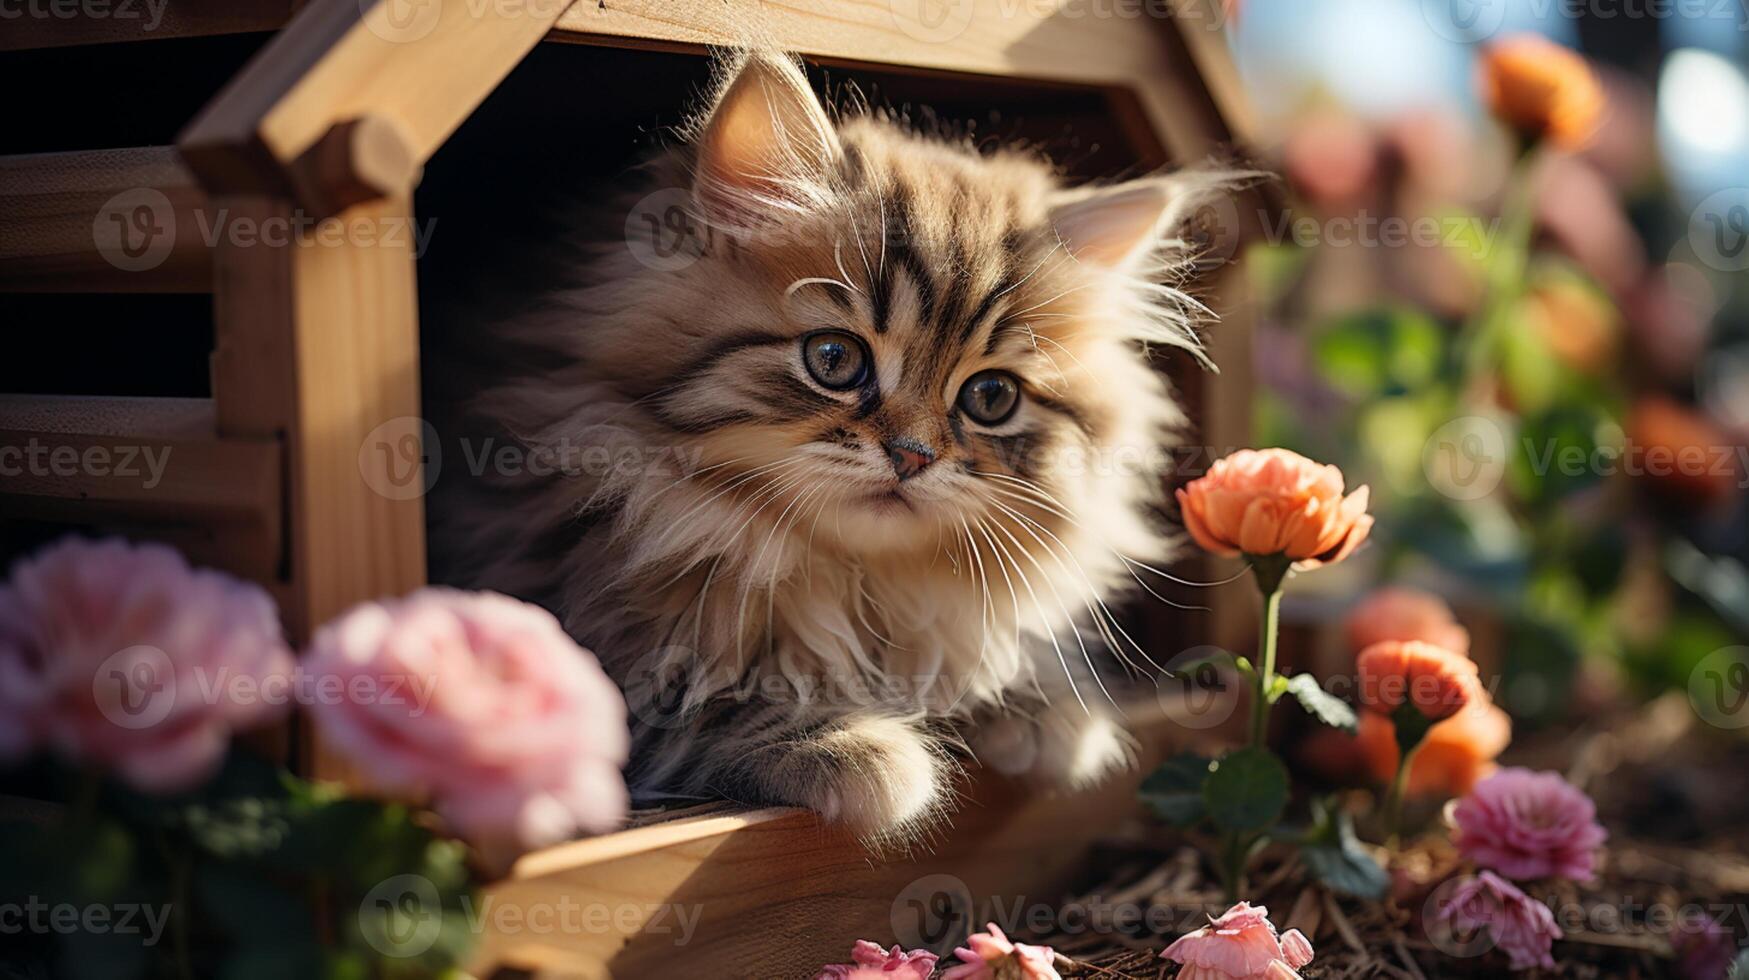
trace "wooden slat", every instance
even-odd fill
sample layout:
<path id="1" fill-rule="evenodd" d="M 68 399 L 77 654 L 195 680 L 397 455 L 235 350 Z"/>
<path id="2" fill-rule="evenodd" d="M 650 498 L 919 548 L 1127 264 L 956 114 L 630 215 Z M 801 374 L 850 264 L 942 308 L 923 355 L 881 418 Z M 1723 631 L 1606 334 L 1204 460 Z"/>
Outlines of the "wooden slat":
<path id="1" fill-rule="evenodd" d="M 0 52 L 104 43 L 131 42 L 276 30 L 290 18 L 296 0 L 110 0 L 103 4 L 64 5 L 45 2 L 16 4 L 0 36 Z"/>
<path id="2" fill-rule="evenodd" d="M 409 4 L 396 0 L 311 0 L 290 24 L 197 116 L 177 142 L 210 192 L 291 194 L 296 188 L 286 172 L 335 127 L 372 115 L 401 135 L 414 159 L 422 164 L 546 32 L 569 0 L 528 0 L 524 2 L 434 2 Z"/>
<path id="3" fill-rule="evenodd" d="M 741 45 L 760 40 L 829 63 L 893 66 L 1016 77 L 1133 90 L 1179 163 L 1195 162 L 1211 153 L 1233 130 L 1229 120 L 1212 127 L 1203 115 L 1211 100 L 1198 69 L 1207 66 L 1219 72 L 1224 44 L 1216 0 L 1172 0 L 1171 7 L 1186 9 L 1173 18 L 1158 15 L 1168 4 L 1091 4 L 1084 0 L 964 0 L 946 4 L 931 0 L 825 0 L 796 4 L 741 0 L 704 4 L 683 0 L 623 0 L 609 4 L 576 3 L 556 22 L 553 40 L 613 40 L 635 46 Z M 1190 56 L 1180 35 L 1197 32 L 1196 58 Z M 1138 12 L 1137 16 L 1099 15 L 1107 9 Z"/>
<path id="4" fill-rule="evenodd" d="M 192 559 L 259 579 L 272 579 L 279 563 L 282 519 L 282 448 L 276 440 L 219 439 L 212 433 L 213 406 L 203 400 L 0 396 L 0 514 L 15 518 L 63 522 L 139 532 L 183 545 Z"/>
<path id="5" fill-rule="evenodd" d="M 204 209 L 205 197 L 171 147 L 143 147 L 0 157 L 0 291 L 50 291 L 207 292 L 211 287 L 211 255 L 205 239 L 214 217 Z"/>
<path id="6" fill-rule="evenodd" d="M 1044 793 L 991 774 L 976 780 L 944 835 L 908 854 L 875 855 L 806 811 L 782 808 L 751 810 L 672 820 L 529 854 L 482 896 L 489 928 L 476 952 L 472 973 L 481 977 L 528 975 L 546 978 L 725 977 L 811 978 L 823 963 L 844 962 L 855 939 L 916 944 L 920 937 L 895 934 L 940 887 L 962 882 L 980 917 L 999 904 L 1004 919 L 1018 903 L 1022 910 L 1057 901 L 1092 841 L 1134 812 L 1139 779 L 1168 752 L 1182 747 L 1185 734 L 1156 707 L 1133 713 L 1145 748 L 1141 766 L 1089 793 Z"/>

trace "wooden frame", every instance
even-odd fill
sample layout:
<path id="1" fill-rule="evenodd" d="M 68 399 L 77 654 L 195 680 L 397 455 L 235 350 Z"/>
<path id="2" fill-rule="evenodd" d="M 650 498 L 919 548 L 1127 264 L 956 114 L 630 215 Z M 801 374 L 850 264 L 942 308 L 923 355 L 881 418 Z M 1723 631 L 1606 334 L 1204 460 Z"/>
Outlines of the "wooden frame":
<path id="1" fill-rule="evenodd" d="M 0 204 L 31 219 L 23 234 L 0 234 L 0 288 L 212 290 L 216 325 L 212 394 L 198 431 L 150 435 L 177 452 L 176 492 L 147 501 L 73 482 L 36 482 L 0 492 L 11 512 L 185 522 L 212 545 L 211 561 L 271 584 L 294 642 L 356 601 L 408 592 L 425 582 L 415 266 L 409 238 L 301 235 L 278 245 L 221 234 L 210 251 L 177 241 L 171 259 L 146 275 L 117 277 L 83 232 L 117 187 L 160 189 L 177 217 L 202 209 L 238 226 L 335 221 L 382 229 L 414 219 L 410 202 L 424 162 L 539 41 L 689 50 L 759 38 L 824 63 L 1010 77 L 1101 92 L 1145 164 L 1193 164 L 1247 135 L 1250 128 L 1217 25 L 1218 0 L 1171 0 L 1171 18 L 1068 16 L 1073 0 L 1028 4 L 975 0 L 946 5 L 965 22 L 945 32 L 912 0 L 812 0 L 790 3 L 617 0 L 604 4 L 558 0 L 437 0 L 410 8 L 387 0 L 307 0 L 284 28 L 168 147 L 0 161 L 0 175 L 34 174 L 31 193 Z M 1134 778 L 1081 797 L 1041 797 L 999 780 L 978 786 L 939 848 L 880 859 L 799 810 L 715 811 L 528 855 L 487 893 L 500 908 L 525 909 L 570 897 L 633 906 L 708 900 L 713 907 L 692 944 L 653 942 L 648 919 L 615 919 L 608 928 L 552 937 L 491 928 L 481 942 L 475 972 L 575 976 L 797 975 L 843 953 L 851 938 L 890 936 L 894 898 L 920 876 L 952 874 L 975 896 L 1048 898 L 1094 833 L 1121 818 L 1133 796 Z M 1234 445 L 1243 437 L 1249 329 L 1228 303 L 1213 345 L 1230 380 L 1186 391 L 1208 445 Z M 170 33 L 198 34 L 276 26 L 293 6 L 284 0 L 258 0 L 217 8 L 191 5 Z M 1144 731 L 1148 759 L 1173 738 L 1158 716 Z M 16 48 L 99 40 L 38 33 L 12 41 Z M 345 775 L 318 747 L 309 767 L 318 775 Z M 1232 271 L 1219 284 L 1216 302 L 1243 289 Z M 102 433 L 55 429 L 81 446 Z M 0 440 L 29 438 L 29 427 L 0 433 Z"/>

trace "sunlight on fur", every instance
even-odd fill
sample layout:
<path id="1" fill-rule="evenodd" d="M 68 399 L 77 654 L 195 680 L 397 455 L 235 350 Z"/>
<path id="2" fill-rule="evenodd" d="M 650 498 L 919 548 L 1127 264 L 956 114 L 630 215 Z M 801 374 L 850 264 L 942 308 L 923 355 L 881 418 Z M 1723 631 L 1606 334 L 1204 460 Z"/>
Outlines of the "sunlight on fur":
<path id="1" fill-rule="evenodd" d="M 1113 461 L 1169 443 L 1183 416 L 1150 359 L 1166 352 L 1201 358 L 1193 323 L 1206 312 L 1181 289 L 1190 258 L 1174 231 L 1218 177 L 1152 177 L 1111 187 L 1066 189 L 1046 161 L 1014 150 L 988 154 L 915 134 L 876 112 L 832 121 L 793 62 L 755 54 L 725 65 L 717 93 L 679 147 L 652 164 L 624 228 L 670 226 L 678 199 L 689 234 L 679 261 L 651 262 L 616 234 L 627 211 L 616 212 L 576 287 L 554 292 L 534 314 L 478 326 L 495 343 L 526 349 L 535 368 L 482 395 L 474 407 L 484 427 L 531 447 L 605 447 L 651 465 L 506 478 L 458 491 L 435 506 L 439 557 L 456 583 L 496 589 L 549 604 L 626 688 L 636 738 L 630 784 L 644 800 L 709 796 L 809 806 L 880 843 L 911 840 L 949 805 L 957 759 L 990 750 L 992 767 L 1071 787 L 1092 783 L 1134 756 L 1105 686 L 1114 668 L 1159 673 L 1107 608 L 1171 554 L 1155 511 L 1164 493 L 1157 470 Z"/>

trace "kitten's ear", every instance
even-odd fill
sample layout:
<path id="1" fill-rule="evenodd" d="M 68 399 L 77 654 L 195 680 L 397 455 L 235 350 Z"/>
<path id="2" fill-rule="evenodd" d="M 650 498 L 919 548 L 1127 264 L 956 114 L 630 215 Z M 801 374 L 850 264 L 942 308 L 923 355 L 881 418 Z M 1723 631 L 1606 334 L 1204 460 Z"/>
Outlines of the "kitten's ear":
<path id="1" fill-rule="evenodd" d="M 734 225 L 761 218 L 763 211 L 801 208 L 818 198 L 824 179 L 843 154 L 835 130 L 800 69 L 786 58 L 757 54 L 750 57 L 727 84 L 700 130 L 693 193 L 707 212 Z"/>
<path id="2" fill-rule="evenodd" d="M 1169 179 L 1145 179 L 1108 187 L 1061 192 L 1050 211 L 1050 219 L 1067 250 L 1081 262 L 1129 272 L 1175 232 L 1185 196 L 1177 192 Z"/>

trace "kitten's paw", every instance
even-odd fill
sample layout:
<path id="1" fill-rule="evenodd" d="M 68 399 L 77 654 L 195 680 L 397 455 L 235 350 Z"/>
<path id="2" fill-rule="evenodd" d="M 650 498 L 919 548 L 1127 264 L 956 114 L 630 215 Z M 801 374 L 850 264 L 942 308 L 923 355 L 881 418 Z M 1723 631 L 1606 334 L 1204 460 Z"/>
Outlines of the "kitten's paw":
<path id="1" fill-rule="evenodd" d="M 973 740 L 974 751 L 982 764 L 1008 775 L 1025 775 L 1047 784 L 1077 791 L 1098 784 L 1113 773 L 1135 766 L 1135 741 L 1115 722 L 1104 715 L 1048 714 L 1035 720 L 1006 715 L 980 727 Z"/>
<path id="2" fill-rule="evenodd" d="M 809 740 L 773 748 L 781 754 L 764 777 L 773 794 L 781 800 L 815 810 L 828 820 L 844 824 L 864 839 L 885 840 L 907 837 L 921 830 L 946 808 L 946 763 L 925 736 L 901 720 L 883 717 L 847 719 Z"/>

